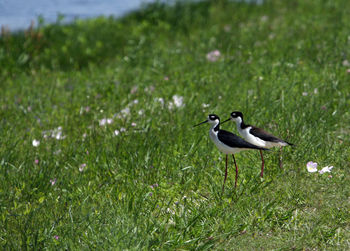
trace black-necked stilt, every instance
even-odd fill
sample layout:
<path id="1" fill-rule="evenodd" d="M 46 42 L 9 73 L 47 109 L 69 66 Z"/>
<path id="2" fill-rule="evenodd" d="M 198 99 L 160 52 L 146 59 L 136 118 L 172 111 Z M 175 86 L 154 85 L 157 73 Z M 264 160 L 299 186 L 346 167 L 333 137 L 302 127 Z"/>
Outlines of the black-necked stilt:
<path id="1" fill-rule="evenodd" d="M 226 154 L 226 159 L 225 174 L 223 186 L 223 190 L 224 192 L 224 187 L 227 176 L 227 164 L 228 154 L 232 154 L 235 165 L 236 170 L 235 185 L 236 188 L 237 184 L 238 169 L 234 155 L 234 154 L 239 152 L 243 150 L 255 149 L 260 150 L 269 150 L 262 147 L 257 146 L 245 141 L 245 140 L 234 134 L 230 132 L 220 129 L 220 119 L 217 115 L 213 114 L 209 114 L 207 120 L 200 123 L 194 126 L 198 126 L 202 124 L 207 123 L 211 124 L 211 127 L 209 131 L 209 135 L 211 139 L 220 151 Z"/>
<path id="2" fill-rule="evenodd" d="M 250 125 L 245 124 L 243 119 L 243 115 L 240 111 L 235 111 L 230 114 L 230 118 L 221 123 L 224 123 L 230 120 L 236 122 L 237 128 L 240 134 L 245 140 L 254 145 L 261 147 L 267 148 L 271 148 L 279 145 L 281 152 L 282 146 L 294 145 L 286 141 L 276 137 L 260 128 Z M 261 177 L 263 177 L 264 165 L 264 161 L 261 149 L 260 151 L 261 158 L 262 160 Z M 282 163 L 280 158 L 280 167 L 282 167 Z"/>

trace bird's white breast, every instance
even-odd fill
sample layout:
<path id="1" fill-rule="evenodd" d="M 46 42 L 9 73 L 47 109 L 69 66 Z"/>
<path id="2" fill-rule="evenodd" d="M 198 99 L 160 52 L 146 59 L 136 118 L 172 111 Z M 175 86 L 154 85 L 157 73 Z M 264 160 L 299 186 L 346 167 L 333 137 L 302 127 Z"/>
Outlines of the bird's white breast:
<path id="1" fill-rule="evenodd" d="M 244 139 L 250 143 L 260 147 L 269 148 L 271 148 L 277 146 L 286 146 L 287 144 L 288 143 L 280 142 L 271 142 L 263 140 L 251 134 L 250 131 L 252 127 L 248 127 L 243 129 L 239 126 L 237 126 L 239 133 Z"/>
<path id="2" fill-rule="evenodd" d="M 230 147 L 226 145 L 220 141 L 219 140 L 217 136 L 218 132 L 219 131 L 214 131 L 214 130 L 212 127 L 209 131 L 209 134 L 210 138 L 220 151 L 226 154 L 234 154 L 246 149 L 240 148 L 236 148 Z"/>
<path id="3" fill-rule="evenodd" d="M 268 145 L 270 145 L 269 142 L 267 142 L 257 137 L 256 137 L 249 132 L 252 127 L 248 127 L 243 129 L 240 127 L 238 127 L 239 134 L 247 141 L 250 143 L 260 147 L 264 147 L 266 148 L 273 147 Z"/>

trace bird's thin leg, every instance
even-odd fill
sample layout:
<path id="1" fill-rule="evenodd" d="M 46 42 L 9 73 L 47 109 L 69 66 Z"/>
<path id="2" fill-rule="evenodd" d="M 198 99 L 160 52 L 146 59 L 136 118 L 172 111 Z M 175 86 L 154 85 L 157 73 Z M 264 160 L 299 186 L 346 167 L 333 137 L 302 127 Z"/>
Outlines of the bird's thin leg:
<path id="1" fill-rule="evenodd" d="M 238 173 L 238 166 L 237 166 L 235 158 L 233 154 L 232 155 L 234 162 L 236 170 L 235 183 L 235 189 L 237 185 Z"/>
<path id="2" fill-rule="evenodd" d="M 279 158 L 279 167 L 282 168 L 283 168 L 283 163 L 282 150 L 282 146 L 280 147 Z"/>
<path id="3" fill-rule="evenodd" d="M 261 172 L 260 176 L 263 177 L 264 165 L 264 160 L 262 152 L 262 150 L 260 150 L 260 152 L 262 163 Z"/>
<path id="4" fill-rule="evenodd" d="M 222 192 L 224 192 L 224 188 L 227 177 L 227 168 L 228 164 L 227 166 L 228 162 L 228 156 L 226 153 L 226 160 L 225 171 L 224 184 L 223 182 Z"/>

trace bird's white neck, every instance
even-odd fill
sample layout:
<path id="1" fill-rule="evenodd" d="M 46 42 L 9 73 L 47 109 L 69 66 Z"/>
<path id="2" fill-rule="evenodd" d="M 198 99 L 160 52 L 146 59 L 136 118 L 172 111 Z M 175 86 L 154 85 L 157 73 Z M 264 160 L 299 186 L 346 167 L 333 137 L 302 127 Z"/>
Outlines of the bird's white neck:
<path id="1" fill-rule="evenodd" d="M 241 117 L 237 117 L 235 120 L 235 122 L 238 130 L 239 129 L 240 131 L 242 123 L 243 122 Z"/>
<path id="2" fill-rule="evenodd" d="M 209 131 L 210 135 L 211 133 L 216 134 L 217 134 L 220 128 L 219 123 L 220 125 L 220 121 L 218 120 L 214 122 L 211 124 L 211 126 Z"/>

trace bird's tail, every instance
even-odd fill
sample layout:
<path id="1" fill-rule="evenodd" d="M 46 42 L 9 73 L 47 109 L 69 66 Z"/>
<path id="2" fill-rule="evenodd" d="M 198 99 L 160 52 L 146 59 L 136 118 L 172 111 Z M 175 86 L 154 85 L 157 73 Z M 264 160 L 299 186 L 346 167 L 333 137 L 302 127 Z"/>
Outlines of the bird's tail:
<path id="1" fill-rule="evenodd" d="M 285 143 L 286 143 L 290 146 L 295 147 L 296 145 L 292 143 L 285 141 Z"/>

